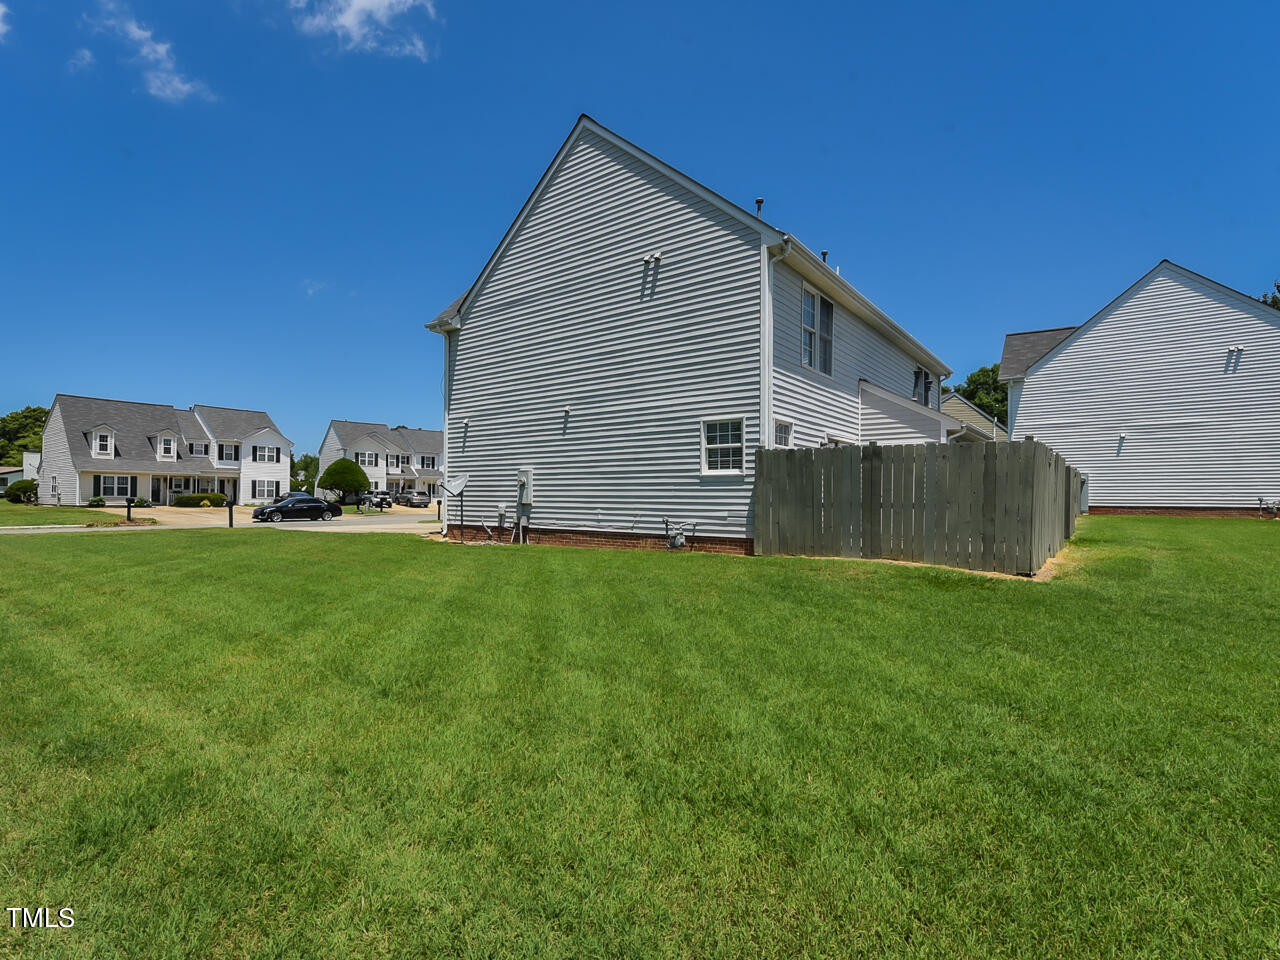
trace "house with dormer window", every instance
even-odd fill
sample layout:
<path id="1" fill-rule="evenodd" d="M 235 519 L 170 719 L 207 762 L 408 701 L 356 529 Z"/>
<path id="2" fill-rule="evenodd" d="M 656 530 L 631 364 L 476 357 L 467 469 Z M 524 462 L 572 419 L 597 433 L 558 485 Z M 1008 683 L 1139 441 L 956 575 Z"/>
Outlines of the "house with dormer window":
<path id="1" fill-rule="evenodd" d="M 291 444 L 266 412 L 198 404 L 184 410 L 165 405 L 58 394 L 54 399 L 44 428 L 38 480 L 42 504 L 81 504 L 100 496 L 110 504 L 121 504 L 126 497 L 144 497 L 159 505 L 170 504 L 182 494 L 220 493 L 237 503 L 268 502 L 289 489 L 288 463 Z"/>
<path id="2" fill-rule="evenodd" d="M 443 432 L 403 427 L 389 427 L 385 424 L 334 419 L 327 428 L 319 453 L 319 477 L 336 459 L 345 458 L 355 461 L 369 477 L 371 489 L 395 493 L 420 491 L 434 498 L 437 494 L 437 484 L 441 477 L 440 462 L 443 445 Z"/>

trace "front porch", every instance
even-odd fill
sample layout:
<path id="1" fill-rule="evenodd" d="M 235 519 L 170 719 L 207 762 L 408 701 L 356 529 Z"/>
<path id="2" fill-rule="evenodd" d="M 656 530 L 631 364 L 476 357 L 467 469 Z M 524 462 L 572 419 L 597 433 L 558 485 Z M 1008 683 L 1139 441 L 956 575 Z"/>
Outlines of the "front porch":
<path id="1" fill-rule="evenodd" d="M 150 479 L 150 489 L 146 495 L 157 506 L 172 506 L 176 497 L 191 494 L 216 493 L 224 495 L 231 502 L 239 502 L 238 478 L 211 475 L 203 476 L 180 476 L 152 475 Z"/>

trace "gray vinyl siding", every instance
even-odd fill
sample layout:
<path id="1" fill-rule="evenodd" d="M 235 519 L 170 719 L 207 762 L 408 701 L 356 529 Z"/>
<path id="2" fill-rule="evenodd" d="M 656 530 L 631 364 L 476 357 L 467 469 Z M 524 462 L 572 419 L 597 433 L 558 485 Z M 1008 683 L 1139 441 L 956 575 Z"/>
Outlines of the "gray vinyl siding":
<path id="1" fill-rule="evenodd" d="M 317 480 L 334 461 L 341 458 L 343 454 L 340 442 L 332 424 L 327 430 L 318 455 L 318 463 Z M 315 492 L 320 496 L 333 496 L 333 492 L 320 488 Z"/>
<path id="2" fill-rule="evenodd" d="M 883 445 L 937 442 L 946 439 L 940 421 L 927 413 L 919 404 L 900 404 L 868 392 L 862 394 L 862 443 L 876 442 Z"/>
<path id="3" fill-rule="evenodd" d="M 1026 380 L 1010 392 L 1013 439 L 1031 435 L 1048 444 L 1089 477 L 1089 501 L 1094 506 L 1257 507 L 1257 497 L 1280 498 L 1280 318 L 1276 312 L 1166 263 L 1030 369 Z M 1228 349 L 1236 344 L 1245 347 L 1239 369 L 1228 369 Z"/>
<path id="4" fill-rule="evenodd" d="M 41 503 L 46 504 L 81 505 L 89 497 L 88 493 L 82 500 L 79 490 L 79 480 L 68 445 L 61 407 L 55 403 L 47 419 L 42 438 L 41 467 L 38 482 L 38 496 Z M 59 498 L 55 499 L 52 488 L 54 476 L 58 480 Z"/>
<path id="5" fill-rule="evenodd" d="M 747 536 L 754 448 L 760 437 L 760 234 L 626 151 L 585 129 L 570 146 L 461 318 L 461 330 L 448 336 L 449 372 L 445 458 L 450 476 L 470 475 L 465 494 L 466 521 L 494 523 L 501 505 L 514 515 L 517 468 L 534 470 L 531 523 L 538 528 L 661 533 L 664 518 L 695 525 L 699 535 Z M 702 475 L 701 420 L 714 416 L 744 420 L 746 468 L 742 475 Z M 645 267 L 643 255 L 661 250 L 661 265 Z M 451 497 L 449 518 L 458 521 L 459 502 Z"/>
<path id="6" fill-rule="evenodd" d="M 837 302 L 834 311 L 832 376 L 804 366 L 801 357 L 803 279 L 792 268 L 781 262 L 774 265 L 772 279 L 774 336 L 773 341 L 773 419 L 791 421 L 793 446 L 816 446 L 833 437 L 854 442 L 864 442 L 860 420 L 860 380 L 864 380 L 910 399 L 919 363 Z M 937 409 L 938 391 L 936 378 L 930 406 Z M 878 442 L 891 442 L 874 436 Z"/>

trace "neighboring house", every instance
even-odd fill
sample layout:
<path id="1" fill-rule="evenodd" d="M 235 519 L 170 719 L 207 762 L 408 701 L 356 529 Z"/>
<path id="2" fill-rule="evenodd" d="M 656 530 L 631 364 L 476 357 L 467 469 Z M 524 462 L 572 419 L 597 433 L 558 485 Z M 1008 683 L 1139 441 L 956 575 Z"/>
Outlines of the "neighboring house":
<path id="1" fill-rule="evenodd" d="M 1008 431 L 997 419 L 988 415 L 970 401 L 955 392 L 944 393 L 940 407 L 941 411 L 964 423 L 966 430 L 951 439 L 973 441 L 1008 441 Z"/>
<path id="2" fill-rule="evenodd" d="M 0 494 L 3 494 L 11 483 L 25 479 L 22 466 L 0 466 Z"/>
<path id="3" fill-rule="evenodd" d="M 963 425 L 939 411 L 939 384 L 951 369 L 804 245 L 584 116 L 577 124 L 472 287 L 427 326 L 444 337 L 446 374 L 445 454 L 451 480 L 468 475 L 464 504 L 449 496 L 449 522 L 483 530 L 504 514 L 508 531 L 522 499 L 535 539 L 659 546 L 669 525 L 682 523 L 700 548 L 739 551 L 750 549 L 754 449 L 777 446 L 941 441 Z"/>
<path id="4" fill-rule="evenodd" d="M 190 493 L 218 492 L 239 503 L 267 502 L 289 489 L 289 452 L 292 445 L 265 412 L 201 405 L 184 410 L 165 405 L 57 394 L 44 427 L 39 473 L 40 503 L 85 504 L 91 497 L 102 496 L 109 504 L 123 503 L 126 496 L 145 497 L 160 505 L 171 504 L 175 496 Z"/>
<path id="5" fill-rule="evenodd" d="M 371 489 L 393 492 L 421 491 L 432 497 L 437 497 L 437 484 L 441 477 L 442 432 L 402 427 L 392 428 L 382 424 L 333 419 L 328 427 L 318 455 L 319 463 L 317 478 L 337 459 L 346 458 L 357 462 L 369 477 Z M 331 491 L 320 490 L 321 495 L 332 495 Z"/>
<path id="6" fill-rule="evenodd" d="M 1088 505 L 1092 511 L 1257 512 L 1259 498 L 1280 499 L 1280 313 L 1248 296 L 1165 260 L 1081 326 L 1007 335 L 999 375 L 1010 382 L 1010 430 L 1014 441 L 1032 435 L 1057 451 L 1087 476 Z"/>

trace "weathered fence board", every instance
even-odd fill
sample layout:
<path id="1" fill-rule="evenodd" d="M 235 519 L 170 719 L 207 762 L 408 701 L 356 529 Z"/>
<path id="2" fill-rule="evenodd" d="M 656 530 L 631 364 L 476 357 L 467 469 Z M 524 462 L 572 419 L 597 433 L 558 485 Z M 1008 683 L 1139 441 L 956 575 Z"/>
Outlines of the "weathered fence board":
<path id="1" fill-rule="evenodd" d="M 1027 575 L 1033 573 L 1073 535 L 1080 505 L 1081 474 L 1043 444 L 1029 438 L 1018 442 L 937 444 L 757 450 L 753 499 L 756 553 L 765 554 L 886 558 Z"/>

